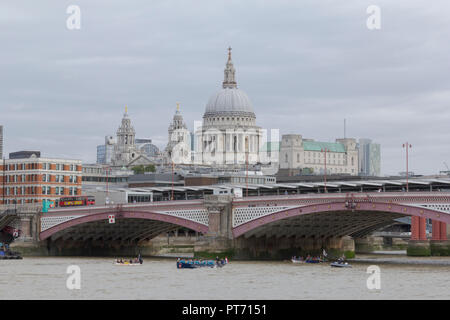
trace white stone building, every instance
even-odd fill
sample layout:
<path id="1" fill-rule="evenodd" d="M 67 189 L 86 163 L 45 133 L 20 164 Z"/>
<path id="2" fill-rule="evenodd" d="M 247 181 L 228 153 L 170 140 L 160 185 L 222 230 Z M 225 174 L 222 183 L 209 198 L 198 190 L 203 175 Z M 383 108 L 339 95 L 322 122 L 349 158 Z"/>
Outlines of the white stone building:
<path id="1" fill-rule="evenodd" d="M 325 170 L 325 149 L 326 151 L 326 166 L 327 174 L 341 174 L 358 175 L 358 152 L 356 140 L 352 138 L 342 139 L 336 139 L 336 143 L 326 142 L 319 142 L 309 139 L 303 139 L 301 135 L 295 134 L 282 135 L 280 146 L 280 157 L 279 161 L 280 169 L 306 169 L 313 174 L 324 174 Z"/>
<path id="2" fill-rule="evenodd" d="M 0 125 L 0 159 L 4 158 L 3 157 L 3 127 L 4 126 Z"/>
<path id="3" fill-rule="evenodd" d="M 143 164 L 143 165 L 152 163 L 152 161 L 146 156 L 142 154 L 136 145 L 135 140 L 135 131 L 127 112 L 127 108 L 126 107 L 124 115 L 122 119 L 121 125 L 117 131 L 117 135 L 116 142 L 114 146 L 114 154 L 112 158 L 112 166 L 121 167 L 131 167 Z"/>
<path id="4" fill-rule="evenodd" d="M 252 164 L 259 162 L 259 149 L 262 137 L 261 128 L 256 125 L 256 117 L 250 100 L 246 93 L 237 87 L 237 83 L 235 79 L 235 69 L 231 57 L 231 48 L 229 48 L 228 59 L 224 72 L 224 79 L 221 90 L 211 96 L 206 106 L 202 126 L 196 130 L 195 153 L 194 161 L 196 164 L 211 165 L 216 167 L 227 166 L 241 166 L 247 163 Z"/>
<path id="5" fill-rule="evenodd" d="M 168 143 L 165 150 L 165 163 L 168 164 L 192 164 L 191 153 L 191 135 L 187 128 L 187 127 L 180 112 L 179 104 L 177 104 L 177 109 L 175 114 L 173 120 L 168 129 Z"/>

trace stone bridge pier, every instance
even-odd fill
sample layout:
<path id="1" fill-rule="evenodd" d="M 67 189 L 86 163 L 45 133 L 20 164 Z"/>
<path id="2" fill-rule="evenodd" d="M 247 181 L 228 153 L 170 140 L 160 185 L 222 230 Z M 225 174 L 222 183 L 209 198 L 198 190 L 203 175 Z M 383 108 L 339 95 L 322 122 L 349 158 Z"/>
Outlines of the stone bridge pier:
<path id="1" fill-rule="evenodd" d="M 204 255 L 211 256 L 215 254 L 233 254 L 232 214 L 232 196 L 226 195 L 205 195 L 204 206 L 208 212 L 209 222 L 207 233 L 197 241 L 194 250 L 197 255 Z"/>

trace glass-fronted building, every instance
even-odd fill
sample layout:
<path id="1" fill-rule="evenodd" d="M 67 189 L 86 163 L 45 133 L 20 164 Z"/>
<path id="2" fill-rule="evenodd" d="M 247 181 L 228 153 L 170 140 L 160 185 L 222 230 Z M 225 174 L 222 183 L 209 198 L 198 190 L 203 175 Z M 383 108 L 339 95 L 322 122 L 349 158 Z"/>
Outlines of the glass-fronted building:
<path id="1" fill-rule="evenodd" d="M 373 143 L 371 139 L 359 139 L 359 175 L 364 176 L 380 176 L 381 172 L 380 167 L 381 167 L 380 148 L 380 144 Z"/>

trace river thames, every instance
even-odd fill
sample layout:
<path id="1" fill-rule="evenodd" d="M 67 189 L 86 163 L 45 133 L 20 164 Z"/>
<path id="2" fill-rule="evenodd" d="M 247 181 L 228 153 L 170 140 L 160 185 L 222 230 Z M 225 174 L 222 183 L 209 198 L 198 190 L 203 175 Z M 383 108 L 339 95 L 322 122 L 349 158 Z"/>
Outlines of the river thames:
<path id="1" fill-rule="evenodd" d="M 403 265 L 379 264 L 381 289 L 368 289 L 367 280 L 370 275 L 366 269 L 374 263 L 353 263 L 353 268 L 332 268 L 327 264 L 292 264 L 291 262 L 233 261 L 221 268 L 176 269 L 175 259 L 157 258 L 145 259 L 144 264 L 139 266 L 115 266 L 112 258 L 56 257 L 27 257 L 22 260 L 0 260 L 0 299 L 153 299 L 158 300 L 187 299 L 203 299 L 214 300 L 231 299 L 235 300 L 256 299 L 383 299 L 450 299 L 450 266 L 436 265 Z M 69 265 L 76 265 L 80 267 L 81 275 L 81 289 L 72 290 L 67 289 L 66 282 L 69 276 L 66 272 Z"/>

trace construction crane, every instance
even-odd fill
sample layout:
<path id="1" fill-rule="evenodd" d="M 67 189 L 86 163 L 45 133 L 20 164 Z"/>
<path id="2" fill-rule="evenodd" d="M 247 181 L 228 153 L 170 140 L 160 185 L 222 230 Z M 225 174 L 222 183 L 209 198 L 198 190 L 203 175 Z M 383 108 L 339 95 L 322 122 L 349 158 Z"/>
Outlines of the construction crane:
<path id="1" fill-rule="evenodd" d="M 442 171 L 439 173 L 447 173 L 445 174 L 450 175 L 450 169 L 446 162 L 445 161 L 443 162 L 447 169 L 447 171 Z"/>

